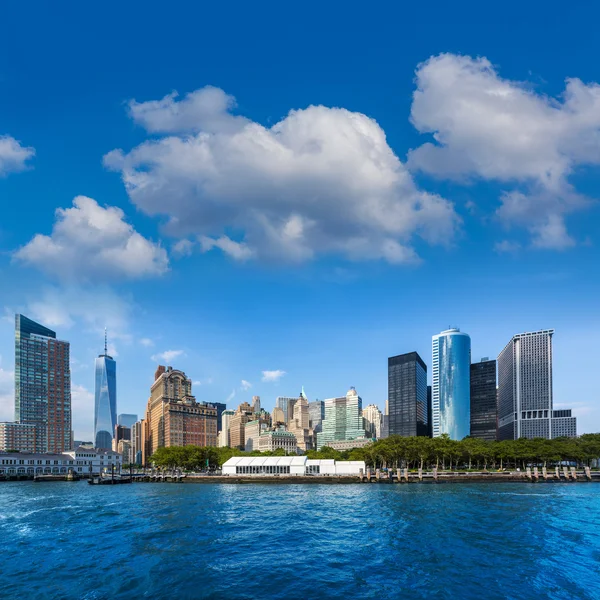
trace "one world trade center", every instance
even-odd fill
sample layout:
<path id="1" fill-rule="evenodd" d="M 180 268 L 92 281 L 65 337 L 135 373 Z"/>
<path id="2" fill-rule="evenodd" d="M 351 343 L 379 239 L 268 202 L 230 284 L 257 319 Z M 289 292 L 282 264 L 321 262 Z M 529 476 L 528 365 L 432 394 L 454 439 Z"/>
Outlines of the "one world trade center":
<path id="1" fill-rule="evenodd" d="M 114 434 L 116 422 L 116 363 L 111 356 L 107 355 L 107 339 L 105 330 L 105 341 L 104 354 L 97 356 L 95 363 L 95 401 L 94 424 L 94 443 L 96 448 L 103 449 L 112 449 L 112 442 Z"/>

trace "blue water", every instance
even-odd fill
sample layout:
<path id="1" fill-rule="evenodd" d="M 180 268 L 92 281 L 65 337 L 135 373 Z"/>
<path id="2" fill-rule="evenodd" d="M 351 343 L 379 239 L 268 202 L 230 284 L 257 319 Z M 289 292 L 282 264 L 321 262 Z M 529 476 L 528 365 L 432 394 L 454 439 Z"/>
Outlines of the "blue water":
<path id="1" fill-rule="evenodd" d="M 313 485 L 236 485 L 150 484 L 96 487 L 81 483 L 14 483 L 0 483 L 0 598 L 46 599 L 187 598 L 373 599 L 424 598 L 600 598 L 600 484 L 580 484 Z"/>

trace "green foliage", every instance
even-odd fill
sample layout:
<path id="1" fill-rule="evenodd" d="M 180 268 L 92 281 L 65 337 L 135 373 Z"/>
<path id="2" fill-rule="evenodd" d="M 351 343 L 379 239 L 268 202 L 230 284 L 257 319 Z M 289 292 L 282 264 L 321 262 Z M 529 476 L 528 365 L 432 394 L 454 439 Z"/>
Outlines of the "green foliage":
<path id="1" fill-rule="evenodd" d="M 461 441 L 451 440 L 446 434 L 437 438 L 392 436 L 375 442 L 369 446 L 343 451 L 325 447 L 318 451 L 307 451 L 306 456 L 311 459 L 362 460 L 369 466 L 387 468 L 479 468 L 524 468 L 528 465 L 551 466 L 563 461 L 570 461 L 589 465 L 591 460 L 600 457 L 600 434 L 586 434 L 576 438 L 559 438 L 551 440 L 540 438 L 490 442 L 469 437 Z M 284 456 L 286 451 L 280 450 L 265 452 L 255 451 L 248 453 L 233 448 L 187 446 L 160 448 L 151 456 L 150 462 L 158 467 L 169 469 L 176 468 L 193 471 L 218 468 L 232 456 Z"/>

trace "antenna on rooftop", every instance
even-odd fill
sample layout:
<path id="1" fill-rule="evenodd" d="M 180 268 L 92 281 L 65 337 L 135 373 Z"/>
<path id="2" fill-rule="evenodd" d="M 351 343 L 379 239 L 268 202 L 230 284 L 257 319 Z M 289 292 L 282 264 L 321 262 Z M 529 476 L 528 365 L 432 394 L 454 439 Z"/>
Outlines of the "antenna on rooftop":
<path id="1" fill-rule="evenodd" d="M 105 326 L 104 337 L 104 355 L 107 356 L 107 329 Z"/>

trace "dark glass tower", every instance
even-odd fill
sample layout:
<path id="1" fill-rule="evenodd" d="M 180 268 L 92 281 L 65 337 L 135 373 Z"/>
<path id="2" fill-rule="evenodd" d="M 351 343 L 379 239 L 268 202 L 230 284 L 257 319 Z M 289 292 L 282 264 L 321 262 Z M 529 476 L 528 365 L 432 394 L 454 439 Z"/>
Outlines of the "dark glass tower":
<path id="1" fill-rule="evenodd" d="M 427 367 L 416 351 L 405 354 L 388 358 L 388 393 L 389 415 L 389 435 L 414 436 L 429 436 L 429 421 L 427 383 Z"/>
<path id="2" fill-rule="evenodd" d="M 497 399 L 496 376 L 496 361 L 485 358 L 478 363 L 470 364 L 470 433 L 471 437 L 492 441 L 497 438 Z"/>
<path id="3" fill-rule="evenodd" d="M 112 449 L 112 442 L 117 422 L 116 393 L 116 362 L 107 353 L 106 334 L 105 337 L 105 343 L 104 354 L 97 357 L 95 364 L 95 403 L 94 426 L 94 443 L 96 448 L 107 449 Z"/>
<path id="4" fill-rule="evenodd" d="M 15 319 L 15 418 L 18 423 L 35 424 L 35 441 L 34 445 L 36 452 L 52 452 L 59 453 L 71 449 L 72 442 L 71 437 L 71 394 L 69 342 L 57 340 L 55 332 L 18 313 Z"/>

